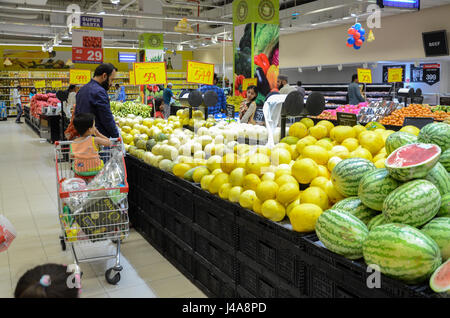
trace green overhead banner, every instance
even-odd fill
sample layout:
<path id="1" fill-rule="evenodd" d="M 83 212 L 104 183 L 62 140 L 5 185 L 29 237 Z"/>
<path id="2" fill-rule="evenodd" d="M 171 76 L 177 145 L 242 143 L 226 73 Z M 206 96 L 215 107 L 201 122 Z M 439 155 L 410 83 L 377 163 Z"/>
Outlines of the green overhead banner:
<path id="1" fill-rule="evenodd" d="M 233 23 L 235 26 L 243 24 L 252 23 L 279 24 L 279 0 L 233 0 Z"/>
<path id="2" fill-rule="evenodd" d="M 147 49 L 162 50 L 164 49 L 163 40 L 163 34 L 145 33 L 139 35 L 139 48 L 142 49 Z"/>

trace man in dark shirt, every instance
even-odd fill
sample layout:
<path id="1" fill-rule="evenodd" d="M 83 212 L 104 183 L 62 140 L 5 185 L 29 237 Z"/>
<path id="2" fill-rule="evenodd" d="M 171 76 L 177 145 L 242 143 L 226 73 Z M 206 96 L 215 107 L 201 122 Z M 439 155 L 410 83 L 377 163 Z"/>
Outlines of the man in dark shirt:
<path id="1" fill-rule="evenodd" d="M 93 77 L 90 82 L 83 86 L 76 95 L 76 102 L 75 115 L 81 113 L 93 113 L 95 116 L 95 125 L 100 133 L 109 138 L 117 138 L 120 136 L 111 111 L 109 97 L 107 92 L 111 86 L 116 74 L 117 70 L 112 63 L 106 63 L 98 66 L 95 71 Z"/>

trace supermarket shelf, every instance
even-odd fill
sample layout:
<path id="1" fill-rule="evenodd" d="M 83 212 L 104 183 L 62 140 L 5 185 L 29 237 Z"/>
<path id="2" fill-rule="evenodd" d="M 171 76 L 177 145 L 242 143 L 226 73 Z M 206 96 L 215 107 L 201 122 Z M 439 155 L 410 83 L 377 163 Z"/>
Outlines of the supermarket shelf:
<path id="1" fill-rule="evenodd" d="M 71 79 L 68 77 L 0 77 L 0 79 L 11 80 L 29 79 L 45 79 L 49 80 L 58 79 Z"/>
<path id="2" fill-rule="evenodd" d="M 15 86 L 0 86 L 0 89 L 5 88 L 3 89 L 8 88 L 16 88 L 17 86 L 17 85 Z M 23 88 L 32 88 L 35 86 L 24 86 L 20 85 L 22 89 Z M 46 87 L 41 87 L 44 88 L 54 88 L 51 86 L 44 86 Z M 64 86 L 64 85 L 61 87 L 67 87 L 69 86 Z"/>

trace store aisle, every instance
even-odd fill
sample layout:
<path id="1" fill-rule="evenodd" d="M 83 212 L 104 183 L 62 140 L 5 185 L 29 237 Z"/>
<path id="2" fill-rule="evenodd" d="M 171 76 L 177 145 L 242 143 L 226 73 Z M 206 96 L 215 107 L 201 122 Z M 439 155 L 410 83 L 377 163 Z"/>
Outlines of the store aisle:
<path id="1" fill-rule="evenodd" d="M 72 255 L 69 251 L 63 252 L 58 239 L 60 230 L 57 213 L 57 202 L 53 145 L 40 139 L 26 124 L 16 125 L 12 118 L 5 122 L 0 122 L 0 214 L 4 214 L 14 225 L 19 234 L 7 252 L 0 253 L 0 297 L 12 297 L 17 281 L 26 271 L 34 266 L 50 262 L 68 264 L 73 262 Z M 82 282 L 83 286 L 82 297 L 153 297 L 207 297 L 186 278 L 155 249 L 135 231 L 131 230 L 129 238 L 122 244 L 122 278 L 118 285 L 113 286 L 106 283 L 104 273 L 114 260 L 80 264 L 84 274 Z M 101 249 L 112 249 L 112 246 L 95 246 Z M 93 249 L 86 250 L 86 254 L 95 253 Z"/>

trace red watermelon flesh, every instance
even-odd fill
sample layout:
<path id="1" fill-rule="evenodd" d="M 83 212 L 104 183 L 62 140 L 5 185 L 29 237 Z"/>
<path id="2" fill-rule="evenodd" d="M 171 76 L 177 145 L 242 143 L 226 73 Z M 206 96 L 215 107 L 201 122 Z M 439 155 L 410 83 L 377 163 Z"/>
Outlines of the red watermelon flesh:
<path id="1" fill-rule="evenodd" d="M 449 292 L 450 290 L 450 259 L 443 264 L 435 271 L 430 279 L 430 286 L 432 290 L 438 293 L 445 292 Z"/>
<path id="2" fill-rule="evenodd" d="M 387 164 L 393 167 L 404 167 L 413 166 L 427 161 L 440 153 L 438 146 L 434 145 L 426 144 L 412 144 L 400 148 L 391 155 L 387 160 Z"/>

